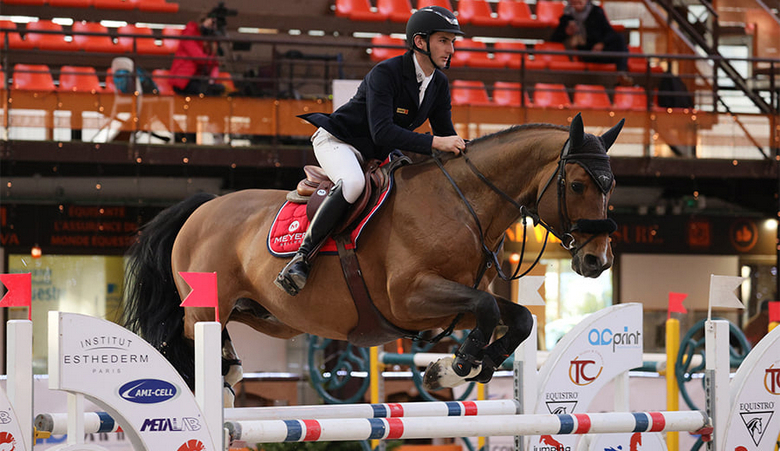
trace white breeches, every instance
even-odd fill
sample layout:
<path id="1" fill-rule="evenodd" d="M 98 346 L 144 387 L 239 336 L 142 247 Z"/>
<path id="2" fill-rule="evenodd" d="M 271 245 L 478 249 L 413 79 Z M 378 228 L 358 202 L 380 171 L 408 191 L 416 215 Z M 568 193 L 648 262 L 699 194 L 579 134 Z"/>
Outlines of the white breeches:
<path id="1" fill-rule="evenodd" d="M 311 138 L 315 155 L 321 167 L 334 183 L 342 180 L 342 194 L 347 202 L 354 203 L 362 193 L 365 185 L 365 178 L 361 164 L 362 157 L 354 147 L 340 140 L 322 128 L 319 128 Z"/>

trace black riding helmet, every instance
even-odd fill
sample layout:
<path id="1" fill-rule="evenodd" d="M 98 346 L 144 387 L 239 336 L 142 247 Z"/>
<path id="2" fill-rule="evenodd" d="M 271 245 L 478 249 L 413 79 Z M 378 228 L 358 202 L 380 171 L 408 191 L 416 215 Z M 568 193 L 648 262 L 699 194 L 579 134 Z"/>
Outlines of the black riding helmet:
<path id="1" fill-rule="evenodd" d="M 407 23 L 406 30 L 406 39 L 408 44 L 412 49 L 428 56 L 435 67 L 441 69 L 432 59 L 430 51 L 425 51 L 415 45 L 414 38 L 417 34 L 425 37 L 428 49 L 430 49 L 430 36 L 436 32 L 448 32 L 460 35 L 465 34 L 461 31 L 457 19 L 453 13 L 447 9 L 439 6 L 428 6 L 416 11 L 410 18 Z M 449 68 L 449 59 L 445 68 Z"/>

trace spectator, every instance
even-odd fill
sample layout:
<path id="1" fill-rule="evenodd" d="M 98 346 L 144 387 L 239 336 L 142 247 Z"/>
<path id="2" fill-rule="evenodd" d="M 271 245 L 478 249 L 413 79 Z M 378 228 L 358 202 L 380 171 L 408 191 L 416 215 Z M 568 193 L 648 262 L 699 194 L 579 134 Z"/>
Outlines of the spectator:
<path id="1" fill-rule="evenodd" d="M 602 8 L 596 5 L 592 4 L 591 0 L 569 0 L 557 27 L 550 39 L 554 42 L 562 42 L 568 49 L 598 52 L 623 52 L 628 54 L 628 49 L 623 36 L 616 32 L 609 22 Z M 586 62 L 603 63 L 615 63 L 619 72 L 627 72 L 627 57 L 584 56 L 580 59 Z"/>
<path id="2" fill-rule="evenodd" d="M 202 94 L 213 96 L 224 94 L 225 89 L 224 85 L 212 82 L 219 72 L 219 67 L 217 59 L 218 45 L 217 41 L 205 41 L 190 39 L 181 39 L 170 70 L 171 79 L 170 84 L 176 93 L 194 95 Z M 215 35 L 216 19 L 208 15 L 203 15 L 199 22 L 192 21 L 187 24 L 181 36 L 185 37 L 211 36 Z"/>

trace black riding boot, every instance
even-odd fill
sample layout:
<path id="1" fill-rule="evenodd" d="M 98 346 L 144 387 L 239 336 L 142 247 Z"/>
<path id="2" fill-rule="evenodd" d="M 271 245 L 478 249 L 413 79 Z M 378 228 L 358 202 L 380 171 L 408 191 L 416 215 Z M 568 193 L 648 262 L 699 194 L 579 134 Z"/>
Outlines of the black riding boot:
<path id="1" fill-rule="evenodd" d="M 297 295 L 304 287 L 311 267 L 310 254 L 318 245 L 328 237 L 351 204 L 346 201 L 342 195 L 341 182 L 339 181 L 316 212 L 303 239 L 301 246 L 292 259 L 278 275 L 274 283 L 280 288 L 292 296 Z"/>

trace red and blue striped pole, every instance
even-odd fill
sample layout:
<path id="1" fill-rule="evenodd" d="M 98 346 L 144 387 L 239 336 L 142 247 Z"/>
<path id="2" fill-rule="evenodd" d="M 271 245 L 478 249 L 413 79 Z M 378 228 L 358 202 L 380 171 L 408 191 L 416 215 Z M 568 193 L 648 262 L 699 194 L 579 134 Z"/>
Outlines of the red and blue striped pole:
<path id="1" fill-rule="evenodd" d="M 504 415 L 456 417 L 363 418 L 229 421 L 224 424 L 229 431 L 232 442 L 261 443 L 313 441 L 342 441 L 433 438 L 476 436 L 509 436 L 641 432 L 688 431 L 708 435 L 712 432 L 709 419 L 703 412 L 696 411 L 680 412 L 639 412 L 635 413 L 621 412 L 550 415 Z"/>

